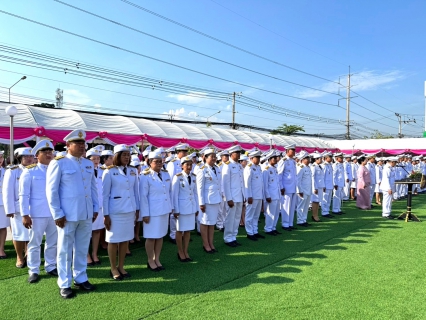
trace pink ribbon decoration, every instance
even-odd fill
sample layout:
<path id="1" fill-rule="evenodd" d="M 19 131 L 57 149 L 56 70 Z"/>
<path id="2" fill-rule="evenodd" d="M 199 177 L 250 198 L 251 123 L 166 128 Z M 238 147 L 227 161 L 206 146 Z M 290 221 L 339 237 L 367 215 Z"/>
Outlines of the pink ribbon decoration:
<path id="1" fill-rule="evenodd" d="M 45 128 L 42 126 L 38 127 L 37 126 L 34 130 L 34 134 L 39 137 L 44 136 L 45 134 Z"/>
<path id="2" fill-rule="evenodd" d="M 102 138 L 106 138 L 106 137 L 108 133 L 106 131 L 103 131 L 99 132 L 99 137 Z"/>

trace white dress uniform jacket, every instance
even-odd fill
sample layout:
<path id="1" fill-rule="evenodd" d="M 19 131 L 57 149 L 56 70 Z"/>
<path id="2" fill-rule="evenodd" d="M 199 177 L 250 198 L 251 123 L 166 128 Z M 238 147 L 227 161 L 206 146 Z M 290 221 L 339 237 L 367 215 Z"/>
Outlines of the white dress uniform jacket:
<path id="1" fill-rule="evenodd" d="M 312 172 L 309 166 L 305 166 L 304 164 L 299 164 L 297 170 L 297 193 L 302 193 L 307 195 L 311 195 L 312 193 Z"/>
<path id="2" fill-rule="evenodd" d="M 281 195 L 280 190 L 281 186 L 280 185 L 280 178 L 278 174 L 277 168 L 271 165 L 267 165 L 264 169 L 262 173 L 263 174 L 264 194 L 264 199 L 271 198 L 271 200 L 279 200 Z"/>
<path id="3" fill-rule="evenodd" d="M 327 190 L 331 190 L 334 188 L 333 179 L 333 168 L 331 163 L 325 162 L 323 165 L 324 179 L 324 183 L 325 187 Z"/>
<path id="4" fill-rule="evenodd" d="M 244 179 L 245 195 L 247 199 L 250 198 L 257 199 L 259 200 L 264 198 L 263 187 L 263 177 L 261 167 L 258 165 L 254 165 L 253 163 L 249 163 L 244 169 Z"/>
<path id="5" fill-rule="evenodd" d="M 39 163 L 36 165 L 31 165 L 29 169 L 24 169 L 20 178 L 20 186 L 19 190 L 20 204 L 20 211 L 22 216 L 28 215 L 34 218 L 52 218 L 46 196 L 46 174 L 48 166 Z"/>
<path id="6" fill-rule="evenodd" d="M 102 178 L 103 209 L 104 217 L 113 214 L 133 212 L 140 209 L 139 200 L 139 194 L 138 173 L 136 168 L 131 167 L 127 167 L 125 174 L 123 166 L 113 166 L 107 168 L 104 172 Z"/>
<path id="7" fill-rule="evenodd" d="M 376 180 L 376 165 L 374 163 L 368 162 L 366 166 L 370 173 L 371 183 L 372 187 L 373 186 L 377 183 Z"/>
<path id="8" fill-rule="evenodd" d="M 333 164 L 333 185 L 336 186 L 340 187 L 344 187 L 345 181 L 343 164 L 337 162 Z"/>
<path id="9" fill-rule="evenodd" d="M 243 172 L 243 167 L 237 162 L 230 160 L 224 164 L 222 171 L 222 185 L 224 197 L 224 201 L 242 202 L 244 201 L 245 196 Z"/>
<path id="10" fill-rule="evenodd" d="M 344 169 L 344 171 L 345 183 L 347 179 L 348 179 L 350 183 L 353 179 L 352 171 L 351 162 L 344 161 L 346 162 L 343 163 Z"/>
<path id="11" fill-rule="evenodd" d="M 174 212 L 183 215 L 193 214 L 199 211 L 199 207 L 198 203 L 196 183 L 196 176 L 190 173 L 189 176 L 191 180 L 191 184 L 189 184 L 188 176 L 184 171 L 175 175 L 172 180 L 172 193 Z"/>
<path id="12" fill-rule="evenodd" d="M 173 159 L 167 164 L 166 169 L 172 179 L 176 174 L 177 174 L 183 171 L 181 166 L 180 159 L 176 157 L 176 158 Z"/>
<path id="13" fill-rule="evenodd" d="M 285 189 L 285 193 L 288 194 L 296 193 L 297 179 L 296 160 L 287 157 L 280 160 L 277 165 L 277 170 L 280 177 L 280 188 Z"/>
<path id="14" fill-rule="evenodd" d="M 46 194 L 53 219 L 56 220 L 66 216 L 66 221 L 75 221 L 93 219 L 93 212 L 98 212 L 99 205 L 97 193 L 96 179 L 94 173 L 94 166 L 92 162 L 84 158 L 79 159 L 68 154 L 65 157 L 52 160 L 48 167 L 47 174 Z"/>
<path id="15" fill-rule="evenodd" d="M 196 180 L 197 182 L 197 189 L 199 205 L 212 204 L 217 204 L 221 203 L 222 199 L 221 190 L 221 176 L 220 172 L 215 165 L 216 175 L 210 166 L 206 164 L 199 169 Z"/>
<path id="16" fill-rule="evenodd" d="M 144 171 L 140 178 L 140 186 L 139 190 L 140 198 L 140 210 L 142 217 L 158 216 L 171 213 L 173 209 L 170 177 L 166 171 L 160 170 L 161 180 L 157 172 L 151 169 L 149 169 Z"/>
<path id="17" fill-rule="evenodd" d="M 3 184 L 3 202 L 6 215 L 11 214 L 20 213 L 19 198 L 19 180 L 22 173 L 25 167 L 21 165 L 11 166 L 11 167 L 5 171 L 4 175 Z"/>
<path id="18" fill-rule="evenodd" d="M 395 181 L 396 179 L 395 174 L 395 170 L 388 164 L 386 164 L 383 169 L 382 176 L 382 180 L 380 185 L 380 189 L 387 192 L 389 190 L 395 191 Z"/>
<path id="19" fill-rule="evenodd" d="M 5 173 L 5 169 L 2 167 L 0 167 L 0 206 L 2 206 L 4 205 L 3 200 L 3 189 Z"/>
<path id="20" fill-rule="evenodd" d="M 325 188 L 325 182 L 324 177 L 325 175 L 323 170 L 321 167 L 321 165 L 319 165 L 316 163 L 314 163 L 311 168 L 313 190 L 319 190 Z"/>

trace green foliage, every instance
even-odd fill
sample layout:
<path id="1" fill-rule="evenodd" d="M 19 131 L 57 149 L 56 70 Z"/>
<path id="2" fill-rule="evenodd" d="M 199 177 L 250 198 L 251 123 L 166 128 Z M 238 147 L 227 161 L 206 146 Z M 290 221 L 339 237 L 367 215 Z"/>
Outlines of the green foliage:
<path id="1" fill-rule="evenodd" d="M 270 132 L 272 134 L 286 135 L 290 135 L 294 134 L 298 132 L 305 132 L 304 128 L 303 126 L 295 125 L 288 125 L 284 123 L 284 124 L 278 127 Z"/>
<path id="2" fill-rule="evenodd" d="M 54 104 L 46 103 L 42 103 L 40 104 L 34 104 L 34 106 L 40 107 L 51 108 L 55 108 L 55 105 Z"/>

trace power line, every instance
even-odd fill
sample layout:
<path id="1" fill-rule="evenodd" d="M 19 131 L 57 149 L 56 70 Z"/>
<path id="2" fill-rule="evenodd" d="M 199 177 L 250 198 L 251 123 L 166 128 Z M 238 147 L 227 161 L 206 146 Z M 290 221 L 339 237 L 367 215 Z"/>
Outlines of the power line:
<path id="1" fill-rule="evenodd" d="M 248 21 L 256 25 L 261 28 L 266 30 L 282 38 L 299 46 L 303 48 L 321 56 L 325 58 L 335 62 L 346 66 L 346 64 L 344 64 L 336 60 L 326 56 L 303 45 L 280 34 L 256 22 L 250 19 L 231 9 L 213 0 L 209 0 L 212 2 L 231 12 Z"/>
<path id="2" fill-rule="evenodd" d="M 190 27 L 171 19 L 154 12 L 141 6 L 131 2 L 127 0 L 119 0 L 125 3 L 138 9 L 153 15 L 167 21 L 186 29 L 208 38 L 215 41 L 245 53 L 256 57 L 261 59 L 286 68 L 320 79 L 330 82 L 340 84 L 332 80 L 327 79 L 323 77 L 315 75 L 311 73 L 300 70 L 270 59 L 252 52 L 219 39 L 202 32 Z"/>
<path id="3" fill-rule="evenodd" d="M 210 55 L 201 52 L 170 41 L 156 36 L 143 31 L 139 29 L 134 28 L 116 21 L 109 19 L 94 13 L 72 5 L 59 0 L 54 0 L 54 1 L 79 11 L 106 21 L 130 30 L 158 40 L 172 45 L 180 48 L 203 56 L 214 60 L 237 68 L 282 82 L 309 89 L 329 94 L 338 95 L 337 93 L 324 90 L 312 87 L 294 82 L 287 80 L 258 71 L 220 59 Z"/>
<path id="4" fill-rule="evenodd" d="M 0 14 L 1 13 L 45 27 L 65 33 L 73 36 L 93 42 L 125 52 L 142 57 L 178 68 L 208 77 L 219 80 L 249 88 L 294 99 L 327 105 L 333 105 L 331 104 L 317 101 L 294 96 L 289 95 L 282 93 L 253 86 L 235 81 L 216 76 L 203 72 L 169 62 L 153 57 L 134 51 L 127 49 L 101 41 L 92 38 L 68 31 L 24 17 L 15 14 L 0 10 Z"/>

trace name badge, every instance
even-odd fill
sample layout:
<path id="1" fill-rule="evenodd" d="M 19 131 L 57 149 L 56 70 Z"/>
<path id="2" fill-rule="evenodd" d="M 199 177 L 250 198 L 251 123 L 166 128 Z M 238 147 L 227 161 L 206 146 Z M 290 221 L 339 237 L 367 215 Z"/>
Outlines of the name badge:
<path id="1" fill-rule="evenodd" d="M 168 181 L 170 181 L 170 179 L 166 179 L 166 183 Z"/>
<path id="2" fill-rule="evenodd" d="M 92 169 L 92 166 L 86 166 L 86 169 Z"/>
<path id="3" fill-rule="evenodd" d="M 113 175 L 118 175 L 118 173 L 113 173 Z"/>
<path id="4" fill-rule="evenodd" d="M 182 182 L 182 187 L 186 187 L 185 186 Z"/>
<path id="5" fill-rule="evenodd" d="M 136 173 L 133 171 L 131 171 L 130 174 L 132 176 L 136 176 Z"/>

